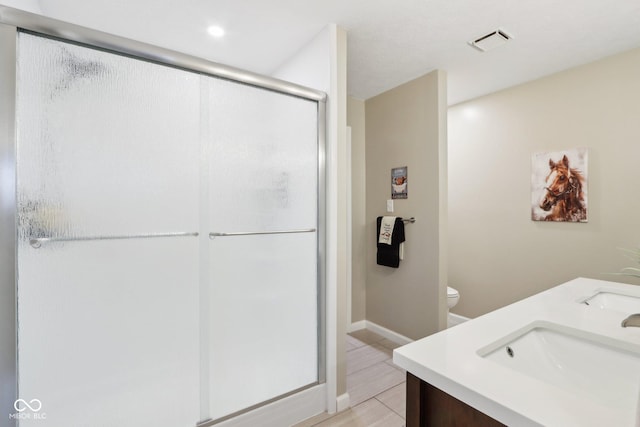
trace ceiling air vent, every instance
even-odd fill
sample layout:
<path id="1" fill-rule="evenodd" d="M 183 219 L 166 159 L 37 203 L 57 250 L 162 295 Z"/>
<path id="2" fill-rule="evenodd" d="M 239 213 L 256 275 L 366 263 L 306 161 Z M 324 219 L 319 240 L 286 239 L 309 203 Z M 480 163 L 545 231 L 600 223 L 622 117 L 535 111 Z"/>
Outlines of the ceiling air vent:
<path id="1" fill-rule="evenodd" d="M 504 44 L 513 38 L 503 30 L 499 29 L 494 31 L 475 40 L 468 42 L 471 46 L 483 52 L 493 49 Z"/>

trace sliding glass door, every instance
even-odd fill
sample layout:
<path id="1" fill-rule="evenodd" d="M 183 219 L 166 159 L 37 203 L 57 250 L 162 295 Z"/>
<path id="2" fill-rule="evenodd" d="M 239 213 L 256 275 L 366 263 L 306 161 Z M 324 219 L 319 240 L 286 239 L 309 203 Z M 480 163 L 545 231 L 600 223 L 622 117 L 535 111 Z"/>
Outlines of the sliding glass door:
<path id="1" fill-rule="evenodd" d="M 18 257 L 18 340 L 19 396 L 27 402 L 38 398 L 48 426 L 191 425 L 198 421 L 198 241 L 192 236 L 170 237 L 171 233 L 194 233 L 198 231 L 198 185 L 199 129 L 199 105 L 188 100 L 199 97 L 199 75 L 26 34 L 20 34 L 18 57 L 18 162 L 17 167 L 19 238 Z M 43 425 L 39 419 L 20 420 L 20 426 Z"/>
<path id="2" fill-rule="evenodd" d="M 18 243 L 18 396 L 26 402 L 38 399 L 48 426 L 194 426 L 201 421 L 221 419 L 318 383 L 318 102 L 21 32 L 18 47 L 17 147 Z M 44 425 L 35 415 L 20 420 L 20 426 Z"/>
<path id="3" fill-rule="evenodd" d="M 210 152 L 209 203 L 211 236 L 209 265 L 211 269 L 209 285 L 210 333 L 210 410 L 214 419 L 315 383 L 318 379 L 317 201 L 317 103 L 216 79 L 208 79 L 210 114 Z"/>

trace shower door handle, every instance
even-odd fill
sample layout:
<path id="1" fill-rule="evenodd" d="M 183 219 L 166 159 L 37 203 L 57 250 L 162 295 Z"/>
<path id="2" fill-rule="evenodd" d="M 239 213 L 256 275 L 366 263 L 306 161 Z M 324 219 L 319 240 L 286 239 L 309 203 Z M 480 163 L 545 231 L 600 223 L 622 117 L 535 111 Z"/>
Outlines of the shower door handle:
<path id="1" fill-rule="evenodd" d="M 265 231 L 236 232 L 213 232 L 209 233 L 209 238 L 212 239 L 216 237 L 241 236 L 254 235 L 262 235 L 285 234 L 310 233 L 316 232 L 316 228 L 311 228 L 309 229 L 299 229 L 287 230 Z"/>
<path id="2" fill-rule="evenodd" d="M 34 248 L 39 249 L 44 243 L 55 242 L 66 242 L 89 241 L 114 240 L 137 239 L 146 238 L 144 239 L 153 238 L 182 237 L 196 237 L 200 234 L 197 232 L 171 232 L 167 233 L 153 233 L 147 234 L 125 235 L 99 236 L 77 237 L 52 237 L 30 238 L 30 245 Z"/>

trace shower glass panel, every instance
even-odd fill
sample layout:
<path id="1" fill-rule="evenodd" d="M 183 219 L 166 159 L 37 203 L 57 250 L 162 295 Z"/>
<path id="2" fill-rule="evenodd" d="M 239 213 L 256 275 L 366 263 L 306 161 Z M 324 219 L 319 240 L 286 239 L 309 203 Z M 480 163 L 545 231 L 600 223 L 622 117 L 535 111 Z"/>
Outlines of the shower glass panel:
<path id="1" fill-rule="evenodd" d="M 20 32 L 18 48 L 17 152 L 18 236 L 18 343 L 19 396 L 27 402 L 38 398 L 47 420 L 22 419 L 19 426 L 106 426 L 147 425 L 172 427 L 195 425 L 199 418 L 198 239 L 194 236 L 199 227 L 200 75 Z M 188 233 L 183 236 L 148 238 L 173 233 Z"/>
<path id="2" fill-rule="evenodd" d="M 223 79 L 21 32 L 18 37 L 17 140 L 18 393 L 21 400 L 41 402 L 47 427 L 104 426 L 142 426 L 167 427 L 205 425 L 319 383 L 318 187 L 319 183 L 318 102 Z M 20 427 L 41 426 L 42 418 L 20 419 Z"/>
<path id="3" fill-rule="evenodd" d="M 209 353 L 211 357 L 209 403 L 212 418 L 216 419 L 315 383 L 318 379 L 318 357 L 317 204 L 318 167 L 317 103 L 223 80 L 209 78 L 209 149 L 211 153 L 209 192 L 210 228 L 216 234 L 210 242 L 209 333 Z"/>

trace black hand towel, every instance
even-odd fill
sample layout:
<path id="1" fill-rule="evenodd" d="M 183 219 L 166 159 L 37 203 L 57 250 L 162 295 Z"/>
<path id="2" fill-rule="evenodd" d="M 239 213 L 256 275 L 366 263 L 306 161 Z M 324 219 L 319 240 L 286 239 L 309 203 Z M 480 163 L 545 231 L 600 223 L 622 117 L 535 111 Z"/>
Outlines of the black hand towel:
<path id="1" fill-rule="evenodd" d="M 390 267 L 397 268 L 399 267 L 400 260 L 400 256 L 399 252 L 401 243 L 405 241 L 404 223 L 401 218 L 396 218 L 392 235 L 391 244 L 377 243 L 377 264 Z M 377 217 L 377 223 L 376 242 L 379 242 L 379 237 L 382 217 Z"/>

